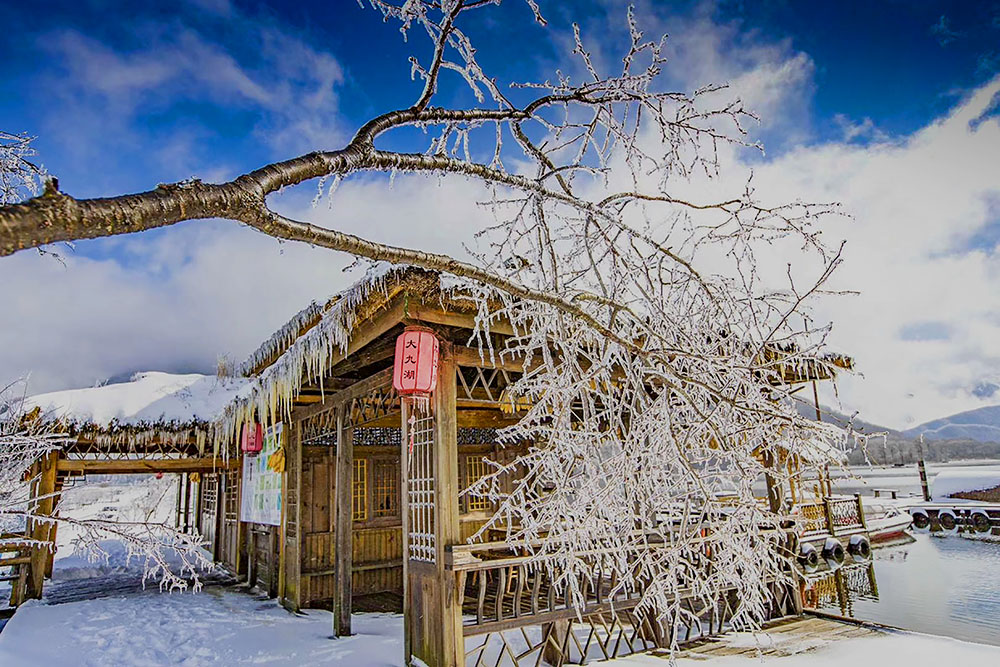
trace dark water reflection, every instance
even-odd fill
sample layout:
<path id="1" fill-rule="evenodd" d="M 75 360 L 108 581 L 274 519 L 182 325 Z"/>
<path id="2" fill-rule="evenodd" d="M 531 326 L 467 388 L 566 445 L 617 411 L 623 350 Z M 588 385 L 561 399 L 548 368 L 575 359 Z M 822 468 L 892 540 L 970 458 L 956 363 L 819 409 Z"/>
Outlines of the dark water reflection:
<path id="1" fill-rule="evenodd" d="M 838 573 L 816 578 L 813 588 L 820 609 L 916 631 L 1000 646 L 1000 543 L 952 535 L 939 537 L 917 532 L 914 542 L 905 545 L 875 549 L 871 565 L 847 566 Z"/>

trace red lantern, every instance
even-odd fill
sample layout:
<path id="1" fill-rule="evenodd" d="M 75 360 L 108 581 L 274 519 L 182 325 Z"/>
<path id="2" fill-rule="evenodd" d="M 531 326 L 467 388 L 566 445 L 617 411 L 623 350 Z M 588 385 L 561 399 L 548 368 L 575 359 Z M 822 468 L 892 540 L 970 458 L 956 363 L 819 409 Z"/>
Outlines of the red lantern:
<path id="1" fill-rule="evenodd" d="M 393 384 L 398 393 L 403 395 L 432 393 L 436 386 L 438 366 L 439 343 L 434 333 L 426 328 L 408 327 L 397 339 L 395 353 Z"/>
<path id="2" fill-rule="evenodd" d="M 262 450 L 263 444 L 263 435 L 262 426 L 259 422 L 252 424 L 244 424 L 243 427 L 241 441 L 241 448 L 244 453 L 250 456 L 256 456 Z"/>

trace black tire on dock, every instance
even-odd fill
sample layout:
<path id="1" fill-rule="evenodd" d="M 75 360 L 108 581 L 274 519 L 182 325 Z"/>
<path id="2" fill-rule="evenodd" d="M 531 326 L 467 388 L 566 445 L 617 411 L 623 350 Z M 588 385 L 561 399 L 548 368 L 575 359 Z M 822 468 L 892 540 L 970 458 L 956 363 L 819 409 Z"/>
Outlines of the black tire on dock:
<path id="1" fill-rule="evenodd" d="M 930 525 L 930 520 L 927 514 L 922 511 L 916 511 L 911 514 L 914 527 L 921 529 L 927 529 Z"/>
<path id="2" fill-rule="evenodd" d="M 837 564 L 843 564 L 846 558 L 846 553 L 843 546 L 840 541 L 833 538 L 829 538 L 823 548 L 823 554 L 824 558 Z"/>
<path id="3" fill-rule="evenodd" d="M 819 567 L 819 553 L 811 544 L 803 544 L 800 550 L 798 557 L 799 562 L 806 571 L 812 571 Z"/>
<path id="4" fill-rule="evenodd" d="M 949 531 L 954 530 L 957 526 L 957 521 L 955 515 L 949 512 L 940 512 L 938 516 L 938 521 L 943 529 Z"/>
<path id="5" fill-rule="evenodd" d="M 987 532 L 991 530 L 992 526 L 991 522 L 987 514 L 981 511 L 976 511 L 971 516 L 971 522 L 973 527 L 976 532 Z"/>
<path id="6" fill-rule="evenodd" d="M 856 558 L 863 560 L 868 560 L 871 556 L 871 547 L 868 539 L 862 536 L 853 536 L 848 546 L 849 553 Z"/>

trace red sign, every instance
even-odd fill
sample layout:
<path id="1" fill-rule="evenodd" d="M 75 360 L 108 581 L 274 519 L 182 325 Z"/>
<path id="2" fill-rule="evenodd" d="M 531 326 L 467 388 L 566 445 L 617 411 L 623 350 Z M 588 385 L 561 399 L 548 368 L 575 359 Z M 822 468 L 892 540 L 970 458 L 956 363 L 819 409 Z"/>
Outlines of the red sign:
<path id="1" fill-rule="evenodd" d="M 263 432 L 261 423 L 256 423 L 252 424 L 244 424 L 243 427 L 241 441 L 241 448 L 243 452 L 251 456 L 256 456 L 262 450 L 263 442 Z"/>
<path id="2" fill-rule="evenodd" d="M 431 330 L 413 327 L 405 330 L 397 339 L 395 353 L 393 384 L 396 390 L 402 395 L 431 393 L 436 388 L 438 365 L 439 341 Z"/>

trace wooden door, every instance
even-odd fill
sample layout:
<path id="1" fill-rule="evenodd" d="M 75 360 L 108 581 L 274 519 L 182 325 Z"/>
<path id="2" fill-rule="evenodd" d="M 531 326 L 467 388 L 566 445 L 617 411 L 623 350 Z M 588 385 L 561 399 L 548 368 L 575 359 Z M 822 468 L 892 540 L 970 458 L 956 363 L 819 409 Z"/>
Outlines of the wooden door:
<path id="1" fill-rule="evenodd" d="M 335 457 L 331 449 L 324 447 L 302 447 L 301 510 L 300 515 L 302 539 L 301 578 L 301 603 L 303 607 L 328 605 L 333 601 L 335 587 L 333 550 L 334 534 L 333 521 L 334 517 Z"/>

